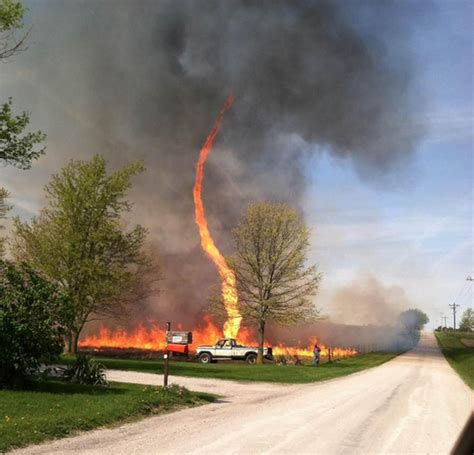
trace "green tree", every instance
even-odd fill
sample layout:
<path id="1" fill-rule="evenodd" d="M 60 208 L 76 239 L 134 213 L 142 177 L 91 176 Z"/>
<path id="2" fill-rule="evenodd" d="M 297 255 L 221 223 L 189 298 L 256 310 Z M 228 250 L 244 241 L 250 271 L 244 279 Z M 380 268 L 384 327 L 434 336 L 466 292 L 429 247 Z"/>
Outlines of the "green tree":
<path id="1" fill-rule="evenodd" d="M 122 297 L 139 283 L 150 262 L 142 250 L 147 231 L 139 225 L 126 232 L 124 228 L 123 215 L 131 209 L 131 204 L 125 198 L 131 186 L 131 178 L 144 170 L 142 162 L 134 162 L 108 175 L 104 158 L 97 155 L 87 162 L 72 161 L 45 187 L 48 204 L 31 223 L 23 223 L 18 219 L 14 219 L 15 235 L 12 251 L 16 259 L 27 262 L 34 268 L 60 284 L 70 298 L 74 315 L 69 322 L 69 335 L 67 339 L 68 352 L 76 352 L 78 339 L 84 324 L 93 318 L 118 315 L 126 313 L 126 303 Z"/>
<path id="2" fill-rule="evenodd" d="M 418 309 L 410 309 L 403 312 L 399 315 L 399 321 L 407 330 L 412 331 L 416 331 L 423 330 L 424 326 L 429 322 L 428 316 L 422 311 Z"/>
<path id="3" fill-rule="evenodd" d="M 460 331 L 466 332 L 470 332 L 474 331 L 474 312 L 472 308 L 467 308 L 464 312 L 462 316 L 459 328 Z"/>
<path id="4" fill-rule="evenodd" d="M 239 307 L 244 319 L 255 325 L 259 333 L 258 363 L 263 363 L 263 350 L 266 325 L 271 321 L 283 324 L 289 324 L 313 317 L 318 313 L 309 297 L 316 294 L 321 277 L 315 266 L 305 267 L 309 245 L 309 230 L 303 221 L 292 208 L 285 204 L 277 203 L 260 202 L 251 204 L 242 220 L 233 232 L 235 255 L 229 259 L 229 265 L 235 271 L 239 300 Z"/>
<path id="5" fill-rule="evenodd" d="M 66 303 L 66 298 L 59 288 L 49 282 L 25 264 L 17 265 L 0 259 L 0 384 L 9 384 L 20 381 L 39 367 L 40 363 L 54 360 L 62 352 L 63 338 L 65 331 L 65 322 L 69 307 Z"/>
<path id="6" fill-rule="evenodd" d="M 13 165 L 22 169 L 30 169 L 32 161 L 44 153 L 44 148 L 35 148 L 46 138 L 42 132 L 25 132 L 29 122 L 29 113 L 23 112 L 19 115 L 14 115 L 12 111 L 12 103 L 10 99 L 0 106 L 0 164 Z M 21 3 L 10 0 L 0 0 L 0 61 L 9 57 L 20 51 L 29 33 L 17 38 L 16 32 L 23 27 L 23 18 L 26 10 Z M 5 218 L 6 212 L 11 208 L 6 205 L 6 200 L 9 195 L 5 188 L 0 188 L 0 220 Z M 0 258 L 5 254 L 5 238 L 0 237 Z M 0 230 L 5 228 L 0 224 Z"/>

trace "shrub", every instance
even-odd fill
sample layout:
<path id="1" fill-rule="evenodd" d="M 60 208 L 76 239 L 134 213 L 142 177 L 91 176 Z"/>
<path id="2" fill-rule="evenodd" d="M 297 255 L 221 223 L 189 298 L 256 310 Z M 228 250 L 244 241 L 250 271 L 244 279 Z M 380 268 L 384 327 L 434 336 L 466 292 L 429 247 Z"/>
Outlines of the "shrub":
<path id="1" fill-rule="evenodd" d="M 20 383 L 29 375 L 35 372 L 42 362 L 52 361 L 61 353 L 63 344 L 65 309 L 65 298 L 56 286 L 52 284 L 38 274 L 25 264 L 18 265 L 0 259 L 0 384 L 7 384 Z"/>
<path id="2" fill-rule="evenodd" d="M 89 356 L 81 354 L 78 354 L 74 363 L 67 369 L 66 375 L 72 382 L 76 382 L 82 384 L 92 385 L 107 386 L 108 382 L 106 378 L 105 369 L 103 365 L 99 363 Z"/>

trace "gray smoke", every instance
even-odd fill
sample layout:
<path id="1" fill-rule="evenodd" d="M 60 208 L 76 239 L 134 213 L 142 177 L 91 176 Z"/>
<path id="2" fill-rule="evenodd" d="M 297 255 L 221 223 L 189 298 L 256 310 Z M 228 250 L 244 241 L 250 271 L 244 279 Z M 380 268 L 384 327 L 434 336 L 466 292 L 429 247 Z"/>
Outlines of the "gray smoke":
<path id="1" fill-rule="evenodd" d="M 361 353 L 373 350 L 392 350 L 396 351 L 411 346 L 412 340 L 411 336 L 399 322 L 399 314 L 413 306 L 402 287 L 396 286 L 388 286 L 381 282 L 375 277 L 367 273 L 360 273 L 355 279 L 335 291 L 327 306 L 329 311 L 327 315 L 322 314 L 322 319 L 311 323 L 304 323 L 291 327 L 270 326 L 268 332 L 268 339 L 273 343 L 284 341 L 291 345 L 306 346 L 311 337 L 316 336 L 324 343 L 334 346 L 345 346 L 356 347 Z"/>
<path id="2" fill-rule="evenodd" d="M 207 305 L 208 287 L 218 279 L 213 267 L 201 252 L 193 216 L 192 190 L 195 164 L 199 150 L 225 98 L 232 93 L 236 103 L 227 115 L 206 169 L 203 198 L 213 234 L 224 251 L 228 251 L 229 232 L 249 201 L 259 199 L 284 200 L 298 207 L 305 183 L 302 167 L 305 157 L 319 149 L 348 160 L 362 177 L 372 182 L 404 163 L 414 153 L 420 132 L 406 127 L 417 100 L 413 89 L 414 71 L 407 54 L 402 60 L 375 35 L 358 26 L 357 9 L 348 10 L 345 2 L 277 0 L 181 1 L 172 0 L 110 1 L 87 0 L 68 2 L 56 0 L 33 3 L 30 12 L 36 23 L 28 57 L 35 61 L 34 79 L 66 107 L 69 117 L 48 126 L 48 137 L 68 144 L 67 156 L 89 156 L 93 150 L 84 148 L 84 144 L 94 144 L 94 149 L 104 153 L 114 166 L 136 158 L 144 159 L 148 170 L 135 187 L 136 220 L 148 227 L 158 244 L 164 272 L 163 293 L 139 317 L 169 318 L 171 313 L 185 324 L 195 320 Z M 386 12 L 386 4 L 364 3 L 375 17 Z M 71 134 L 71 118 L 76 130 Z"/>
<path id="3" fill-rule="evenodd" d="M 360 274 L 356 279 L 337 290 L 330 304 L 331 312 L 331 320 L 340 323 L 355 325 L 395 325 L 398 321 L 398 315 L 403 311 L 411 307 L 410 302 L 403 288 L 396 286 L 387 286 L 380 282 L 374 276 L 367 274 Z"/>

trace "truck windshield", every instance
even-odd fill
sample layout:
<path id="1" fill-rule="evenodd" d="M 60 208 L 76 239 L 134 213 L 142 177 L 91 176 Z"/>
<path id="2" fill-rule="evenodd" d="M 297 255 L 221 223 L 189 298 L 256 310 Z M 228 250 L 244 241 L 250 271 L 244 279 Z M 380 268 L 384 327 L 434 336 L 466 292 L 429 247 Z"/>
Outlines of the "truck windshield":
<path id="1" fill-rule="evenodd" d="M 232 347 L 234 346 L 234 342 L 233 340 L 225 339 L 221 339 L 223 340 L 219 340 L 216 345 L 217 346 L 222 348 L 223 347 Z"/>

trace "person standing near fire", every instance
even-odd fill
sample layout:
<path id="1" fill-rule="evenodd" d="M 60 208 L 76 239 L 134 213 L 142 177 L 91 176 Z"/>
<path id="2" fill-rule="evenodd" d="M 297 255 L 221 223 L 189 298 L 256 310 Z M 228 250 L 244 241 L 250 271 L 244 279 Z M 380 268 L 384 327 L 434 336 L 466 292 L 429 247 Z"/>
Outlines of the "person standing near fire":
<path id="1" fill-rule="evenodd" d="M 314 356 L 313 363 L 314 366 L 319 365 L 320 359 L 320 354 L 321 350 L 317 343 L 314 346 L 313 352 Z"/>

